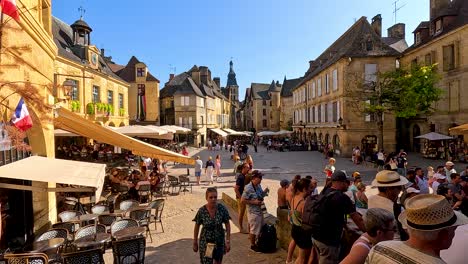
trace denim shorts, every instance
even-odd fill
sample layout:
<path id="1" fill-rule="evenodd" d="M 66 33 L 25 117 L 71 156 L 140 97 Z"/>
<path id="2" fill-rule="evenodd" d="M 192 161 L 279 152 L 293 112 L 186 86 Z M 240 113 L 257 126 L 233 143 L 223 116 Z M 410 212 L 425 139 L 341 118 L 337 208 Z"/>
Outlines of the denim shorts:
<path id="1" fill-rule="evenodd" d="M 201 175 L 201 171 L 199 171 L 197 172 L 196 170 L 195 175 L 196 177 L 200 177 Z"/>

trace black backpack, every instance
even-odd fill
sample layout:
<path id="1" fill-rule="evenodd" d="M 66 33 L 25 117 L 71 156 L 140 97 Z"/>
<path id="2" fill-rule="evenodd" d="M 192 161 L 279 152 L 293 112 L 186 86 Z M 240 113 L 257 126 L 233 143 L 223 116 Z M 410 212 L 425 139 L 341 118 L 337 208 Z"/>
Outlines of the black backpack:
<path id="1" fill-rule="evenodd" d="M 257 241 L 257 245 L 260 251 L 260 252 L 267 253 L 272 253 L 276 251 L 277 238 L 276 229 L 273 225 L 267 224 L 265 224 L 262 228 Z"/>
<path id="2" fill-rule="evenodd" d="M 305 201 L 304 206 L 302 217 L 302 228 L 307 231 L 312 233 L 312 236 L 316 235 L 320 230 L 320 226 L 322 226 L 329 221 L 326 213 L 328 201 L 339 191 L 332 191 L 327 194 L 321 194 L 307 197 Z"/>

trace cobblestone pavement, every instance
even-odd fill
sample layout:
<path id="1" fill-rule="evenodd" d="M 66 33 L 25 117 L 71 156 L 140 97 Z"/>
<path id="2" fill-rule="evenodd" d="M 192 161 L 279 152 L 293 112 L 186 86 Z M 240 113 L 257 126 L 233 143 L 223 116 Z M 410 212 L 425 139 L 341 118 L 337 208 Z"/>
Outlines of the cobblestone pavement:
<path id="1" fill-rule="evenodd" d="M 163 215 L 164 231 L 162 232 L 159 225 L 157 231 L 152 224 L 151 229 L 153 244 L 147 238 L 146 263 L 199 263 L 199 254 L 192 251 L 193 224 L 192 220 L 198 208 L 205 204 L 204 194 L 209 183 L 202 172 L 202 185 L 193 187 L 193 193 L 182 193 L 176 196 L 169 196 L 166 201 Z M 262 171 L 265 175 L 261 185 L 267 187 L 271 190 L 270 195 L 265 201 L 269 213 L 275 215 L 277 197 L 276 192 L 279 186 L 279 181 L 284 178 L 291 179 L 295 174 L 315 176 L 319 181 L 319 187 L 323 186 L 325 177 L 322 171 L 327 162 L 321 153 L 315 151 L 297 152 L 266 152 L 265 147 L 258 147 L 258 154 L 249 149 L 254 161 L 254 168 Z M 237 226 L 237 214 L 231 210 L 230 214 L 232 219 L 232 250 L 224 258 L 224 263 L 284 263 L 286 254 L 285 250 L 279 249 L 275 254 L 263 254 L 250 251 L 249 246 L 248 235 L 239 233 Z M 200 155 L 203 162 L 210 156 L 214 159 L 217 154 L 221 154 L 222 164 L 222 176 L 219 181 L 212 184 L 219 189 L 218 195 L 220 199 L 224 192 L 234 197 L 233 187 L 235 183 L 233 171 L 233 163 L 230 159 L 230 153 L 226 151 L 209 151 L 205 149 L 190 148 L 190 156 Z M 356 170 L 360 172 L 365 182 L 370 183 L 377 171 L 370 163 L 366 166 L 362 165 L 355 165 L 347 158 L 337 157 L 336 169 L 345 170 L 349 173 Z M 440 160 L 427 160 L 414 153 L 409 153 L 409 163 L 412 168 L 418 166 L 425 168 L 430 165 L 434 167 L 445 164 Z M 169 167 L 169 175 L 184 175 L 189 167 L 190 175 L 194 174 L 193 167 L 181 164 Z M 106 263 L 112 263 L 112 254 L 109 249 L 105 256 Z M 456 164 L 457 171 L 461 171 L 466 166 L 463 164 Z M 369 189 L 368 193 L 375 193 L 374 189 Z M 195 177 L 190 176 L 191 181 L 195 181 Z"/>

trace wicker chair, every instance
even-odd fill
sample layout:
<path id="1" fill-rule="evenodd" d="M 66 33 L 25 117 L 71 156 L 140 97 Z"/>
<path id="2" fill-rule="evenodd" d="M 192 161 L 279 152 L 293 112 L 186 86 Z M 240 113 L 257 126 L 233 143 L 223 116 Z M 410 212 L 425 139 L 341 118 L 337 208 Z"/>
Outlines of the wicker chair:
<path id="1" fill-rule="evenodd" d="M 155 230 L 157 230 L 157 222 L 159 222 L 161 224 L 162 232 L 164 232 L 164 230 L 162 222 L 162 218 L 161 218 L 164 207 L 165 200 L 163 199 L 158 199 L 149 203 L 148 208 L 150 208 L 151 209 L 150 222 L 154 222 L 155 226 Z M 154 209 L 154 213 L 153 215 L 153 211 Z"/>
<path id="2" fill-rule="evenodd" d="M 25 253 L 23 254 L 8 254 L 4 255 L 4 258 L 8 264 L 48 264 L 49 260 L 46 254 L 42 253 Z"/>
<path id="3" fill-rule="evenodd" d="M 111 235 L 114 236 L 114 233 L 128 227 L 134 227 L 139 226 L 137 221 L 133 219 L 120 219 L 122 220 L 118 220 L 113 223 L 112 224 L 110 230 L 111 228 Z"/>
<path id="4" fill-rule="evenodd" d="M 74 235 L 76 231 L 77 230 L 78 230 L 80 226 L 79 222 L 72 221 L 70 222 L 60 222 L 52 225 L 52 228 L 56 229 L 59 228 L 65 229 L 68 231 L 68 235 L 67 242 L 70 242 L 74 240 Z M 69 244 L 67 243 L 66 245 L 68 246 Z"/>
<path id="5" fill-rule="evenodd" d="M 41 241 L 48 240 L 52 238 L 64 238 L 66 241 L 68 238 L 68 232 L 66 229 L 62 228 L 53 228 L 40 235 L 39 237 L 34 240 L 37 241 Z"/>
<path id="6" fill-rule="evenodd" d="M 138 190 L 139 202 L 141 203 L 143 198 L 148 198 L 146 199 L 151 200 L 151 185 L 149 184 L 141 184 L 143 185 L 139 185 Z"/>
<path id="7" fill-rule="evenodd" d="M 94 225 L 89 225 L 81 228 L 76 231 L 75 236 L 75 240 L 76 240 L 83 237 L 97 233 L 104 233 L 106 232 L 106 228 L 105 225 L 99 224 L 96 225 L 92 224 Z"/>
<path id="8" fill-rule="evenodd" d="M 124 264 L 129 263 L 140 264 L 144 263 L 146 243 L 145 237 L 138 237 L 140 238 L 135 238 L 124 240 L 115 241 L 112 243 L 114 262 L 116 264 Z"/>
<path id="9" fill-rule="evenodd" d="M 137 221 L 139 225 L 139 226 L 146 227 L 146 235 L 150 234 L 149 235 L 151 240 L 151 244 L 153 242 L 152 239 L 151 233 L 149 227 L 151 211 L 151 209 L 137 209 L 130 211 L 129 215 L 131 219 L 133 219 Z"/>
<path id="10" fill-rule="evenodd" d="M 60 213 L 59 213 L 58 217 L 60 218 L 61 222 L 67 222 L 71 220 L 77 216 L 83 215 L 82 214 L 82 213 L 78 211 L 70 210 L 68 211 L 64 211 Z"/>
<path id="11" fill-rule="evenodd" d="M 134 200 L 125 200 L 121 202 L 119 206 L 119 209 L 125 211 L 129 210 L 134 207 L 137 207 L 139 204 L 139 202 Z"/>
<path id="12" fill-rule="evenodd" d="M 105 264 L 103 257 L 103 253 L 101 249 L 92 249 L 90 250 L 84 250 L 76 252 L 71 253 L 63 254 L 63 263 L 66 264 Z"/>
<path id="13" fill-rule="evenodd" d="M 101 214 L 107 212 L 109 212 L 109 210 L 108 206 L 101 204 L 96 204 L 98 205 L 94 205 L 91 209 L 91 212 L 94 214 Z"/>

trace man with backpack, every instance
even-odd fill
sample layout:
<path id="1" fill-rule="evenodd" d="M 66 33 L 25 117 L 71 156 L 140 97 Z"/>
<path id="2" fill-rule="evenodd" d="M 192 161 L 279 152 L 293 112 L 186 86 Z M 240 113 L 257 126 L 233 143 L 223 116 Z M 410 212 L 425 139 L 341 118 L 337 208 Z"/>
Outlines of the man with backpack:
<path id="1" fill-rule="evenodd" d="M 302 224 L 304 227 L 310 229 L 312 233 L 314 248 L 318 252 L 320 264 L 334 264 L 339 262 L 340 250 L 340 245 L 343 229 L 346 223 L 347 214 L 354 222 L 361 231 L 366 232 L 364 222 L 361 216 L 356 210 L 350 198 L 345 194 L 350 184 L 351 177 L 347 177 L 345 172 L 336 170 L 332 175 L 331 179 L 332 183 L 331 187 L 325 190 L 318 196 L 308 198 L 305 203 Z"/>

